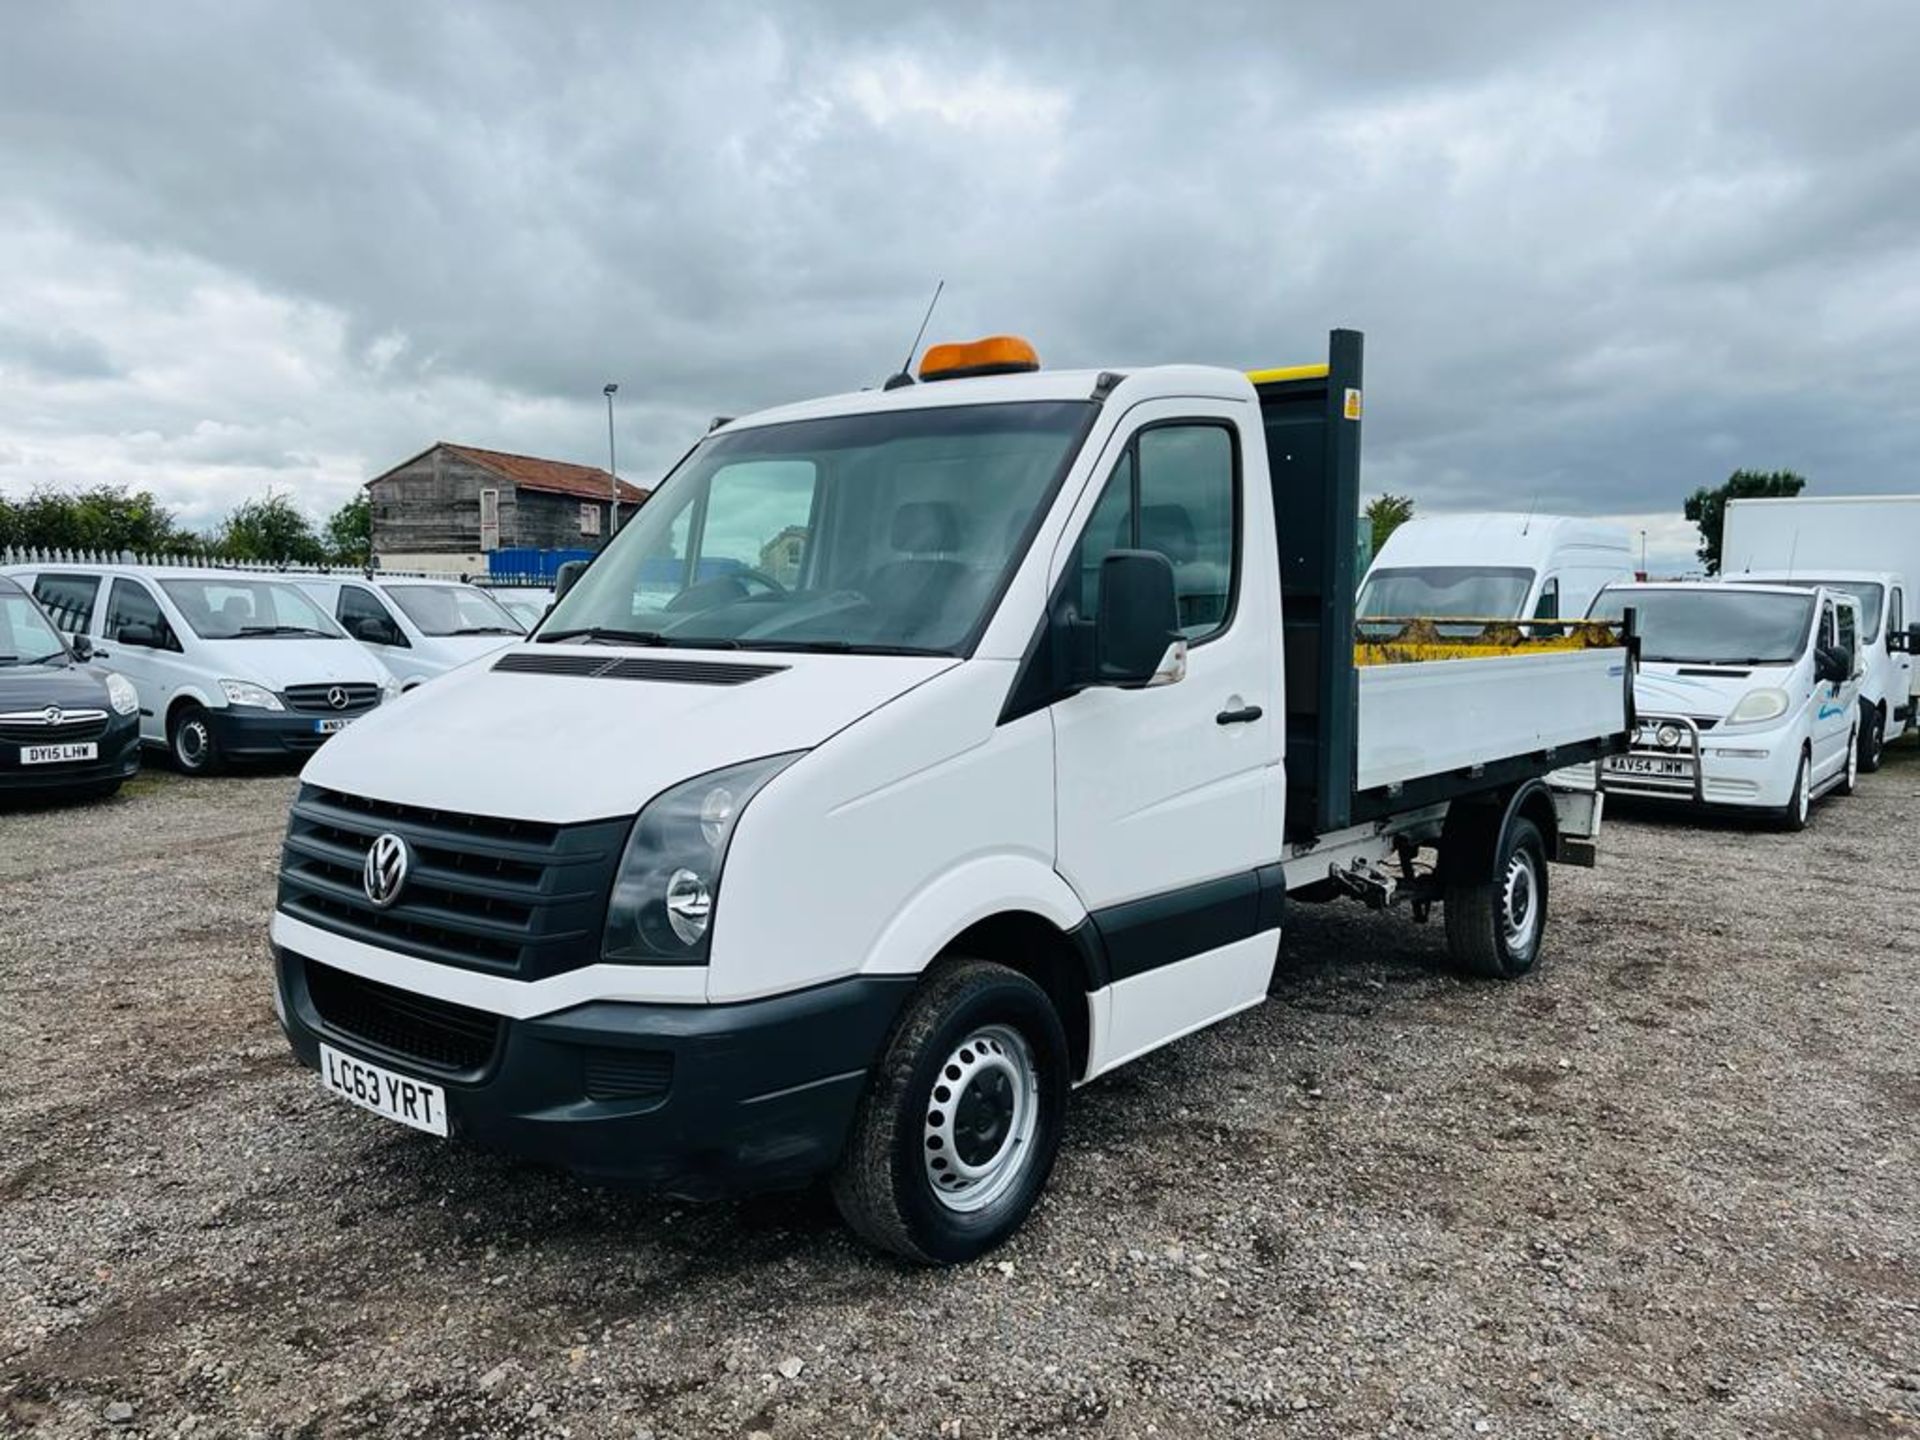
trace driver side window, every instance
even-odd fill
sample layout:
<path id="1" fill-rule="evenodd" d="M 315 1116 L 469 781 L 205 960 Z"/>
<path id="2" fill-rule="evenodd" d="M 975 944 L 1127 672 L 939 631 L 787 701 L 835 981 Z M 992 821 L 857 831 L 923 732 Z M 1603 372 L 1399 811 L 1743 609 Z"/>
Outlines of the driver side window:
<path id="1" fill-rule="evenodd" d="M 123 641 L 125 631 L 131 627 L 143 627 L 151 633 L 160 648 L 169 649 L 178 648 L 167 622 L 156 601 L 139 583 L 125 578 L 115 578 L 110 588 L 105 630 L 107 639 L 117 642 Z"/>
<path id="2" fill-rule="evenodd" d="M 403 645 L 407 643 L 399 629 L 380 601 L 367 591 L 357 586 L 347 585 L 341 588 L 336 608 L 336 617 L 351 636 L 362 639 L 361 626 L 370 622 L 369 635 L 378 632 L 384 637 L 380 643 Z"/>
<path id="3" fill-rule="evenodd" d="M 1080 614 L 1088 619 L 1097 614 L 1100 571 L 1105 554 L 1117 549 L 1144 549 L 1164 554 L 1173 566 L 1181 631 L 1190 643 L 1199 644 L 1225 630 L 1237 587 L 1238 545 L 1237 456 L 1231 431 L 1224 423 L 1195 422 L 1152 426 L 1137 433 L 1113 471 L 1075 549 L 1069 569 L 1077 575 Z"/>

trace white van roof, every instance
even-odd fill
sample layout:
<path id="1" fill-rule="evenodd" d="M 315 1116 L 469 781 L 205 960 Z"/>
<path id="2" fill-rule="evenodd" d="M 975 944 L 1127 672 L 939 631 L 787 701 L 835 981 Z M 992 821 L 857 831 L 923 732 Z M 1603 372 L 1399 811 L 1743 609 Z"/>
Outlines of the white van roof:
<path id="1" fill-rule="evenodd" d="M 1519 512 L 1471 512 L 1414 517 L 1395 530 L 1375 558 L 1375 566 L 1416 566 L 1455 563 L 1536 568 L 1550 556 L 1568 549 L 1588 548 L 1608 552 L 1608 559 L 1630 560 L 1632 549 L 1625 527 L 1585 517 Z"/>

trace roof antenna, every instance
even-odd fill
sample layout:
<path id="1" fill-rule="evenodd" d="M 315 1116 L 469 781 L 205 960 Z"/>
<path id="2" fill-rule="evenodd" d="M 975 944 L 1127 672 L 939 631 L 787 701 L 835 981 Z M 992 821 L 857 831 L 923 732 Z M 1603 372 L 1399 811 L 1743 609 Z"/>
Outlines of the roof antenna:
<path id="1" fill-rule="evenodd" d="M 938 301 L 944 288 L 944 279 L 937 281 L 936 287 L 920 326 L 909 348 L 901 369 L 887 379 L 882 388 L 888 391 L 915 383 L 910 372 L 914 357 L 918 350 Z"/>
<path id="2" fill-rule="evenodd" d="M 1537 494 L 1529 499 L 1529 507 L 1524 520 L 1521 534 L 1526 537 L 1530 532 L 1530 526 L 1537 503 Z"/>
<path id="3" fill-rule="evenodd" d="M 1797 525 L 1792 532 L 1787 569 L 1789 579 L 1793 577 L 1797 547 L 1799 528 Z"/>

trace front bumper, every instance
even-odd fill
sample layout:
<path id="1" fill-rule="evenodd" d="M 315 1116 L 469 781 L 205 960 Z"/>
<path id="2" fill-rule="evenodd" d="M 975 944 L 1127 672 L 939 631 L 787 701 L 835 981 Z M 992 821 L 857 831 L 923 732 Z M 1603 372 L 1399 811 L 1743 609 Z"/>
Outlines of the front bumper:
<path id="1" fill-rule="evenodd" d="M 77 789 L 127 780 L 138 772 L 140 761 L 140 743 L 137 713 L 123 716 L 114 714 L 105 731 L 96 737 L 97 759 L 85 762 L 27 766 L 20 763 L 21 744 L 11 741 L 0 741 L 0 792 L 17 793 Z"/>
<path id="2" fill-rule="evenodd" d="M 1622 762 L 1650 761 L 1677 769 L 1678 774 L 1627 774 L 1601 761 L 1600 785 L 1603 792 L 1624 797 L 1682 802 L 1711 808 L 1780 809 L 1790 802 L 1801 756 L 1797 730 L 1791 724 L 1760 732 L 1723 731 L 1682 716 L 1642 715 L 1634 743 Z M 1658 732 L 1665 725 L 1679 731 L 1679 743 L 1668 748 L 1642 742 L 1642 737 Z"/>
<path id="3" fill-rule="evenodd" d="M 444 1087 L 450 1134 L 497 1151 L 563 1168 L 593 1183 L 635 1186 L 698 1200 L 741 1191 L 798 1186 L 828 1170 L 841 1154 L 866 1077 L 913 982 L 911 977 L 856 977 L 777 997 L 722 1006 L 594 1001 L 533 1019 L 515 1020 L 428 1000 L 476 1035 L 473 1063 L 422 1063 L 422 1049 L 338 999 L 370 984 L 278 946 L 273 949 L 283 1026 L 301 1064 L 318 1069 L 320 1041 L 361 1058 Z M 398 992 L 403 1014 L 425 1000 Z"/>
<path id="4" fill-rule="evenodd" d="M 321 732 L 316 725 L 334 717 L 314 712 L 278 712 L 248 707 L 229 706 L 204 712 L 222 756 L 234 759 L 266 759 L 312 753 L 335 732 Z M 370 708 L 342 718 L 354 721 L 374 712 Z"/>

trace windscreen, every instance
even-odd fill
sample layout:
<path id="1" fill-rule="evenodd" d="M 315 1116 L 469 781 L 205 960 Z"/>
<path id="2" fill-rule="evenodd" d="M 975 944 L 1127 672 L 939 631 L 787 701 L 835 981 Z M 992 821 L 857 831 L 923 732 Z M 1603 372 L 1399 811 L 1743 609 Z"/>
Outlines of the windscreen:
<path id="1" fill-rule="evenodd" d="M 484 592 L 467 586 L 424 584 L 390 584 L 383 587 L 385 593 L 423 634 L 433 636 L 488 635 L 517 636 L 524 633 L 524 628 L 514 616 Z"/>
<path id="2" fill-rule="evenodd" d="M 1359 618 L 1424 618 L 1511 619 L 1519 616 L 1536 574 L 1527 568 L 1451 567 L 1394 567 L 1375 569 L 1365 580 L 1356 606 Z"/>
<path id="3" fill-rule="evenodd" d="M 1850 595 L 1857 599 L 1860 605 L 1863 642 L 1870 645 L 1877 640 L 1884 597 L 1884 586 L 1876 582 L 1794 577 L 1782 580 L 1772 579 L 1746 582 L 1785 585 L 1808 589 L 1822 587 Z"/>
<path id="4" fill-rule="evenodd" d="M 1704 585 L 1675 590 L 1606 590 L 1595 600 L 1589 618 L 1618 621 L 1629 606 L 1636 610 L 1642 660 L 1660 662 L 1736 664 L 1787 664 L 1799 659 L 1810 635 L 1814 596 L 1749 591 L 1730 586 Z"/>
<path id="5" fill-rule="evenodd" d="M 343 635 L 333 621 L 293 584 L 236 575 L 230 578 L 165 578 L 158 582 L 197 636 L 203 639 L 337 638 Z"/>
<path id="6" fill-rule="evenodd" d="M 1052 496 L 1092 411 L 1087 401 L 982 405 L 825 418 L 721 433 L 700 446 L 600 555 L 550 615 L 538 638 L 755 649 L 809 649 L 882 653 L 961 653 L 971 642 L 1025 548 L 1040 509 Z"/>
<path id="7" fill-rule="evenodd" d="M 41 663 L 64 657 L 66 652 L 63 642 L 31 597 L 21 590 L 8 586 L 0 586 L 0 667 Z"/>

